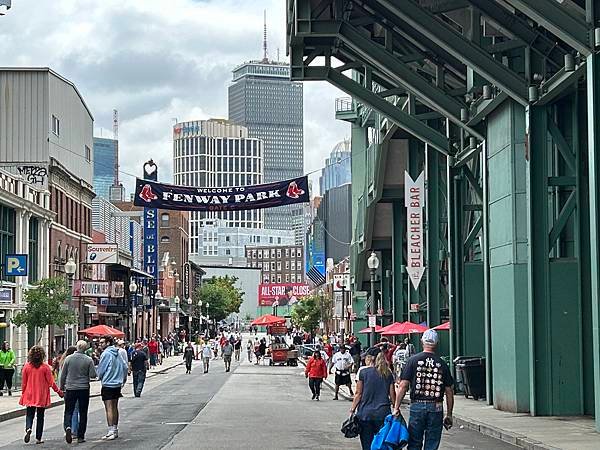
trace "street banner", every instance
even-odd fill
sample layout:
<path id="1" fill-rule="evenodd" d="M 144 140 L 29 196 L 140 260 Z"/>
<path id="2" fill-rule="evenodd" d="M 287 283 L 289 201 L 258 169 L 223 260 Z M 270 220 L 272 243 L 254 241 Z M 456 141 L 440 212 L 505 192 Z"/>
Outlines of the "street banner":
<path id="1" fill-rule="evenodd" d="M 299 298 L 309 295 L 310 289 L 309 284 L 299 283 L 267 284 L 267 283 L 258 285 L 258 306 L 272 306 L 275 304 L 278 306 L 292 305 L 297 302 Z"/>
<path id="2" fill-rule="evenodd" d="M 405 206 L 407 209 L 407 272 L 415 290 L 417 290 L 425 270 L 423 253 L 424 249 L 423 228 L 423 208 L 425 205 L 425 195 L 424 174 L 422 171 L 415 182 L 407 172 L 405 172 Z"/>
<path id="3" fill-rule="evenodd" d="M 171 185 L 145 179 L 137 179 L 134 200 L 135 206 L 173 210 L 200 211 L 227 211 L 260 209 L 292 204 L 309 202 L 308 176 L 304 176 L 295 179 L 266 184 L 235 187 L 209 188 Z"/>
<path id="4" fill-rule="evenodd" d="M 158 276 L 158 235 L 157 228 L 158 210 L 156 205 L 147 204 L 137 205 L 144 206 L 143 237 L 143 244 L 144 242 L 143 253 L 144 261 L 143 266 L 144 270 L 152 276 L 156 280 Z M 149 160 L 143 165 L 144 179 L 144 183 L 157 182 L 157 167 L 153 160 Z"/>

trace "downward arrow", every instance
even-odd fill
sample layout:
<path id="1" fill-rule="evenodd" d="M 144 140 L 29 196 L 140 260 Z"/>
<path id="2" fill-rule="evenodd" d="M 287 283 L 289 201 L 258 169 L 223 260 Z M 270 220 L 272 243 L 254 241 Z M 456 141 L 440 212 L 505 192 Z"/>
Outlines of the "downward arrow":
<path id="1" fill-rule="evenodd" d="M 425 271 L 424 267 L 415 268 L 407 267 L 407 272 L 415 290 L 417 290 L 420 283 L 423 275 Z"/>

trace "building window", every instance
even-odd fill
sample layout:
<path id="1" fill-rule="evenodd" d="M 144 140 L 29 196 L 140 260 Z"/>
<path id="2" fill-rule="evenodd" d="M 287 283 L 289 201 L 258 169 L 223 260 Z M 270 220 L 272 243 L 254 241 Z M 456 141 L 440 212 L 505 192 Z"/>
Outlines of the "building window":
<path id="1" fill-rule="evenodd" d="M 291 277 L 291 282 L 294 283 L 296 282 L 296 278 L 295 274 L 292 274 Z"/>
<path id="2" fill-rule="evenodd" d="M 90 162 L 91 160 L 91 149 L 86 144 L 85 149 L 85 158 L 87 162 Z"/>
<path id="3" fill-rule="evenodd" d="M 290 252 L 289 248 L 286 248 L 285 251 L 285 257 L 289 257 L 290 253 Z"/>
<path id="4" fill-rule="evenodd" d="M 281 274 L 278 274 L 277 277 L 277 283 L 281 283 L 282 279 Z"/>
<path id="5" fill-rule="evenodd" d="M 52 115 L 52 131 L 56 136 L 60 136 L 60 122 L 58 118 L 54 115 Z"/>
<path id="6" fill-rule="evenodd" d="M 275 271 L 276 269 L 276 267 L 275 262 L 271 262 L 271 271 Z"/>
<path id="7" fill-rule="evenodd" d="M 29 246 L 28 271 L 29 283 L 35 282 L 39 280 L 38 264 L 39 258 L 39 223 L 37 218 L 32 217 L 29 221 Z"/>
<path id="8" fill-rule="evenodd" d="M 162 213 L 161 216 L 161 222 L 160 226 L 163 227 L 169 227 L 169 224 L 170 218 L 168 213 Z"/>
<path id="9" fill-rule="evenodd" d="M 288 270 L 289 270 L 290 266 L 290 262 L 289 261 L 285 261 L 285 269 Z"/>
<path id="10" fill-rule="evenodd" d="M 285 277 L 285 282 L 288 283 L 290 282 L 290 274 L 286 274 Z"/>
<path id="11" fill-rule="evenodd" d="M 282 240 L 281 237 L 278 237 L 277 239 L 277 243 L 280 244 L 281 244 Z"/>
<path id="12" fill-rule="evenodd" d="M 278 261 L 277 264 L 277 270 L 280 271 L 281 271 L 282 265 L 281 261 Z"/>
<path id="13" fill-rule="evenodd" d="M 275 251 L 273 248 L 271 251 L 271 258 L 275 258 Z"/>
<path id="14" fill-rule="evenodd" d="M 296 270 L 296 262 L 292 260 L 291 263 L 291 270 Z"/>
<path id="15" fill-rule="evenodd" d="M 231 251 L 230 249 L 226 249 L 225 254 L 229 256 L 230 254 L 231 256 Z"/>
<path id="16" fill-rule="evenodd" d="M 0 261 L 4 261 L 6 254 L 14 253 L 15 249 L 15 210 L 6 206 L 0 205 Z M 2 279 L 6 280 L 7 278 L 2 271 Z"/>
<path id="17" fill-rule="evenodd" d="M 258 258 L 262 258 L 262 250 L 258 250 Z"/>
<path id="18" fill-rule="evenodd" d="M 277 258 L 281 258 L 282 255 L 281 250 L 282 249 L 278 249 L 277 252 Z"/>
<path id="19" fill-rule="evenodd" d="M 230 242 L 230 236 L 225 236 L 225 240 L 226 242 Z"/>
<path id="20" fill-rule="evenodd" d="M 165 243 L 165 244 L 170 242 L 170 237 L 168 236 L 163 236 L 162 235 L 160 243 L 161 241 L 161 243 Z"/>
<path id="21" fill-rule="evenodd" d="M 276 278 L 275 274 L 272 274 L 271 277 L 271 282 L 274 283 L 276 282 Z"/>

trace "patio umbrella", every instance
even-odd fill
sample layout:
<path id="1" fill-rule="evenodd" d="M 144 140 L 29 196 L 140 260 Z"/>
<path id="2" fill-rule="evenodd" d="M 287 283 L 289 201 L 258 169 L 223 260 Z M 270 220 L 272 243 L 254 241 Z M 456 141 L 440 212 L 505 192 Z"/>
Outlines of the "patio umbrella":
<path id="1" fill-rule="evenodd" d="M 380 333 L 383 335 L 402 335 L 416 333 L 422 333 L 428 329 L 427 327 L 407 321 L 408 322 L 399 323 L 397 322 L 384 328 L 386 329 Z"/>
<path id="2" fill-rule="evenodd" d="M 270 315 L 272 314 L 266 314 L 255 319 L 251 324 L 251 325 L 262 326 L 269 326 L 278 324 L 285 323 L 286 319 L 281 317 Z"/>
<path id="3" fill-rule="evenodd" d="M 98 325 L 83 330 L 79 330 L 78 334 L 83 334 L 91 337 L 112 336 L 118 338 L 123 338 L 126 334 L 122 331 L 106 325 Z"/>
<path id="4" fill-rule="evenodd" d="M 371 333 L 372 330 L 371 327 L 368 327 L 363 329 L 358 332 L 360 334 L 366 334 Z M 385 328 L 378 325 L 375 326 L 375 332 L 377 333 L 379 333 Z"/>
<path id="5" fill-rule="evenodd" d="M 450 330 L 451 328 L 449 320 L 448 322 L 443 323 L 433 328 L 435 330 Z"/>

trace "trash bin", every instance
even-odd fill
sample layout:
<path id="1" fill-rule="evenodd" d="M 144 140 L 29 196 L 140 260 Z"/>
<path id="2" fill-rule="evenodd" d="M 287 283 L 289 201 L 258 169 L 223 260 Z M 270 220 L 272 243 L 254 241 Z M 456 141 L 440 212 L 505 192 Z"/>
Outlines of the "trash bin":
<path id="1" fill-rule="evenodd" d="M 461 363 L 465 360 L 475 358 L 471 356 L 457 356 L 453 361 L 454 366 L 456 370 L 454 388 L 455 386 L 455 392 L 459 392 L 466 393 L 464 370 L 463 371 L 464 365 Z"/>
<path id="2" fill-rule="evenodd" d="M 465 398 L 471 397 L 475 400 L 479 400 L 479 398 L 485 398 L 486 392 L 485 358 L 478 357 L 472 358 L 463 358 L 456 364 L 457 370 L 457 378 L 459 373 L 461 373 L 461 381 L 464 386 Z"/>

